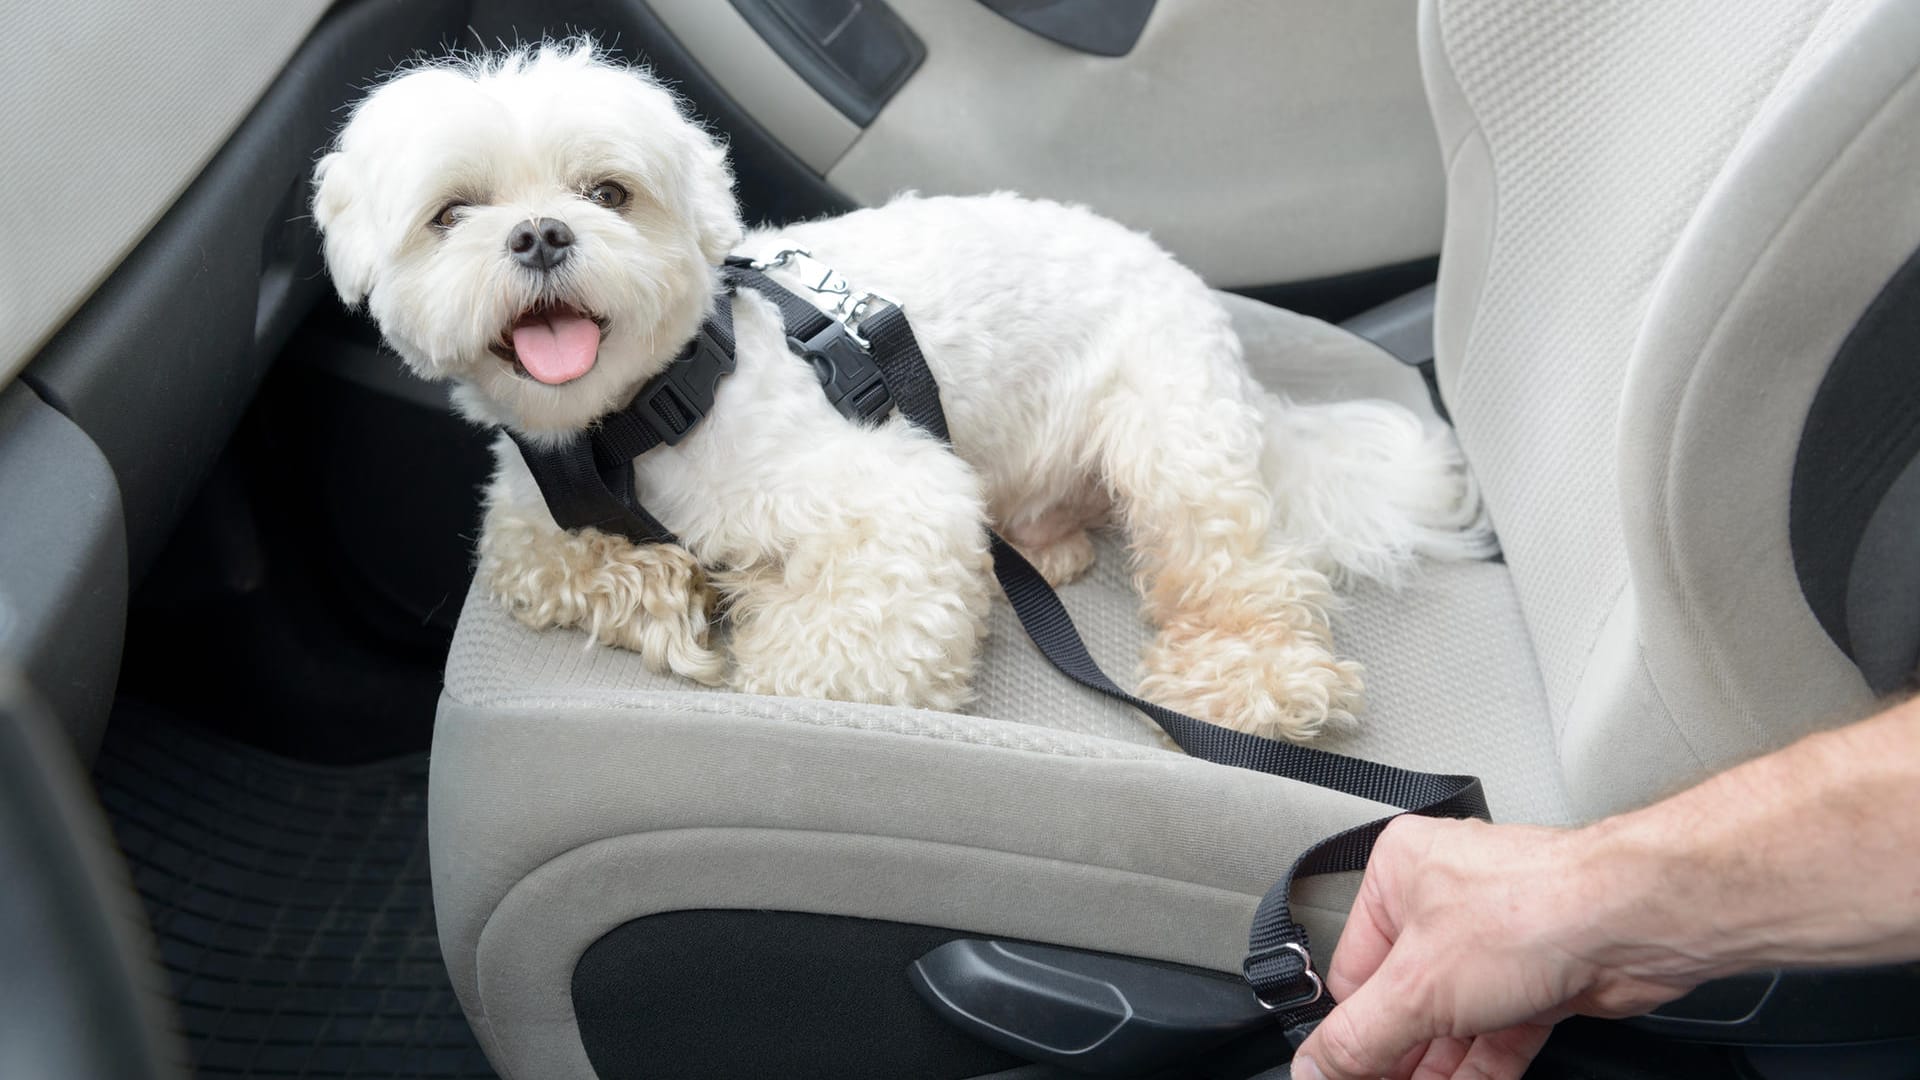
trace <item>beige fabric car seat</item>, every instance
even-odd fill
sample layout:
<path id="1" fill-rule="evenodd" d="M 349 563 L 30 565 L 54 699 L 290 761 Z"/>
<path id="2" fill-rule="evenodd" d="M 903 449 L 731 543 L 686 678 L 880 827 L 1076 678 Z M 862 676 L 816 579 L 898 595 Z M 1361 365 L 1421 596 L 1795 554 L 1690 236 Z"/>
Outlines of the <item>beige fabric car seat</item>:
<path id="1" fill-rule="evenodd" d="M 1362 587 L 1334 622 L 1341 649 L 1368 664 L 1370 708 L 1360 729 L 1324 747 L 1423 770 L 1480 774 L 1498 820 L 1570 823 L 1633 805 L 1869 707 L 1876 690 L 1912 670 L 1914 577 L 1899 544 L 1875 543 L 1920 506 L 1910 410 L 1886 364 L 1915 329 L 1888 296 L 1920 286 L 1905 267 L 1920 243 L 1920 7 L 1900 0 L 1760 0 L 1729 6 L 1646 0 L 1427 0 L 1421 19 L 1422 52 L 1448 184 L 1448 217 L 1435 317 L 1438 381 L 1504 542 L 1506 562 L 1430 565 L 1401 591 Z M 431 836 L 440 937 L 455 987 L 495 1067 L 510 1079 L 595 1076 L 583 1028 L 609 1024 L 603 999 L 586 1025 L 574 989 L 580 959 L 611 933 L 674 912 L 792 912 L 1011 937 L 1237 972 L 1254 903 L 1302 848 L 1383 808 L 1342 794 L 1184 758 L 1141 716 L 1079 689 L 1047 667 L 1001 604 L 970 715 L 733 695 L 649 675 L 637 658 L 566 632 L 528 632 L 478 593 L 469 597 L 450 658 L 433 753 Z M 1371 344 L 1311 319 L 1228 298 L 1258 375 L 1304 400 L 1378 395 L 1429 408 L 1420 375 Z M 1063 593 L 1102 665 L 1125 674 L 1147 636 L 1110 542 L 1094 575 Z M 629 1048 L 593 1052 L 605 1071 L 690 1052 L 672 1015 L 632 1017 Z M 1295 898 L 1324 964 L 1354 886 L 1350 876 L 1304 882 Z M 815 995 L 777 992 L 738 1011 L 833 1011 Z M 714 969 L 758 962 L 777 942 L 741 941 Z M 633 972 L 633 986 L 682 977 L 665 967 Z"/>

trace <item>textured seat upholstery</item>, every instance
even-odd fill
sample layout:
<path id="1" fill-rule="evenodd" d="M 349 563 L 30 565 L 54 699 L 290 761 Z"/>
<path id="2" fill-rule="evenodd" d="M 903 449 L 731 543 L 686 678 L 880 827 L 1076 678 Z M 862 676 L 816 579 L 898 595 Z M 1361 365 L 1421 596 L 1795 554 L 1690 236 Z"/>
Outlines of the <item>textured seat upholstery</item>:
<path id="1" fill-rule="evenodd" d="M 1406 766 L 1481 774 L 1498 819 L 1566 823 L 1636 802 L 1867 705 L 1867 684 L 1807 608 L 1788 547 L 1787 503 L 1800 427 L 1842 338 L 1919 243 L 1920 8 L 1898 0 L 1768 0 L 1712 7 L 1655 0 L 1429 0 L 1421 41 L 1450 192 L 1435 334 L 1441 385 L 1506 547 L 1507 563 L 1429 565 L 1400 591 L 1363 587 L 1334 619 L 1342 650 L 1368 664 L 1369 710 L 1361 727 L 1324 745 Z M 462 1002 L 503 1077 L 592 1076 L 570 998 L 575 961 L 604 933 L 646 914 L 721 907 L 851 915 L 1080 946 L 1233 971 L 1256 899 L 1306 844 L 1381 809 L 1345 795 L 1184 758 L 1141 717 L 1083 692 L 1047 669 L 1002 605 L 995 613 L 976 704 L 964 715 L 711 692 L 648 673 L 637 658 L 563 631 L 534 634 L 474 594 L 454 642 L 435 740 L 431 800 L 435 897 L 444 953 Z M 1302 399 L 1381 396 L 1428 408 L 1420 377 L 1373 346 L 1315 321 L 1229 297 L 1257 374 Z M 1101 662 L 1124 676 L 1146 638 L 1110 542 L 1095 573 L 1063 593 Z M 1330 944 L 1351 896 L 1352 876 L 1304 883 L 1296 905 L 1318 942 Z"/>

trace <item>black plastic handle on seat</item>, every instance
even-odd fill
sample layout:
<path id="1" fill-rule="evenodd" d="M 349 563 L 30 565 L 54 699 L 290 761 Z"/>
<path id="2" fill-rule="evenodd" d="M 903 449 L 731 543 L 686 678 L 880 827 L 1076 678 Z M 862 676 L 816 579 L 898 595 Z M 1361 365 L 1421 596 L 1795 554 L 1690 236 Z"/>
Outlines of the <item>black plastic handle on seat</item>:
<path id="1" fill-rule="evenodd" d="M 962 938 L 933 950 L 911 965 L 910 978 L 921 996 L 950 1023 L 987 1043 L 1032 1060 L 1087 1074 L 1134 1075 L 1191 1059 L 1213 1047 L 1271 1023 L 1273 1018 L 1240 979 L 1126 958 L 1055 947 Z"/>

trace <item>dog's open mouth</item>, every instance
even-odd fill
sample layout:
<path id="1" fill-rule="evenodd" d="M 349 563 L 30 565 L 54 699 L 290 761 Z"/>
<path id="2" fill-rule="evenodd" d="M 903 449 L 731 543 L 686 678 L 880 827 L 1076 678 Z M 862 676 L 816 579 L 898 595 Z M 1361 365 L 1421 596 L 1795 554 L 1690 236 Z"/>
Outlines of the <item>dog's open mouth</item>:
<path id="1" fill-rule="evenodd" d="M 489 348 L 520 376 L 555 386 L 571 382 L 587 374 L 593 367 L 606 326 L 604 319 L 566 304 L 542 304 L 522 314 L 509 325 Z"/>

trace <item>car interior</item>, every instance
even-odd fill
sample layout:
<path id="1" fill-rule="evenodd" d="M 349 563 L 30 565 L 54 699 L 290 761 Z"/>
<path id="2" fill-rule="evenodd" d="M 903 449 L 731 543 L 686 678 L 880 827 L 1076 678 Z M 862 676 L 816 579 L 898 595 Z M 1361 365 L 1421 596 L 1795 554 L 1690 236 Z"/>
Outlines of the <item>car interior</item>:
<path id="1" fill-rule="evenodd" d="M 1081 203 L 1151 235 L 1220 291 L 1257 377 L 1300 402 L 1385 397 L 1455 428 L 1500 539 L 1496 558 L 1426 565 L 1398 588 L 1362 583 L 1332 616 L 1340 649 L 1368 668 L 1363 722 L 1317 745 L 1373 762 L 1481 777 L 1494 820 L 1567 826 L 1640 805 L 1915 687 L 1920 632 L 1920 7 L 1903 0 L 1268 0 L 204 0 L 169 6 L 83 0 L 21 17 L 0 50 L 7 114 L 0 217 L 22 243 L 0 274 L 0 913 L 0 1075 L 30 1077 L 927 1077 L 1285 1077 L 1291 1050 L 1239 974 L 1253 906 L 1310 844 L 1385 812 L 1363 798 L 1183 756 L 1145 715 L 1061 678 L 997 600 L 973 703 L 965 714 L 731 693 L 679 680 L 573 630 L 528 630 L 472 583 L 489 433 L 454 416 L 444 386 L 417 381 L 327 283 L 308 209 L 314 163 L 364 90 L 400 64 L 582 32 L 667 80 L 727 143 L 745 218 L 778 225 L 885 202 L 896 193 L 1017 193 Z M 1631 1020 L 1562 1023 L 1529 1077 L 1920 1077 L 1920 965 L 1744 974 Z M 1102 667 L 1126 674 L 1145 643 L 1120 539 L 1104 536 L 1096 570 L 1060 593 Z M 1323 971 L 1358 882 L 1353 872 L 1300 882 L 1293 901 Z"/>

